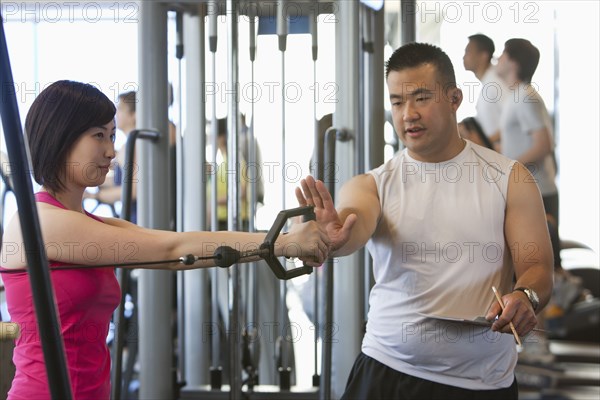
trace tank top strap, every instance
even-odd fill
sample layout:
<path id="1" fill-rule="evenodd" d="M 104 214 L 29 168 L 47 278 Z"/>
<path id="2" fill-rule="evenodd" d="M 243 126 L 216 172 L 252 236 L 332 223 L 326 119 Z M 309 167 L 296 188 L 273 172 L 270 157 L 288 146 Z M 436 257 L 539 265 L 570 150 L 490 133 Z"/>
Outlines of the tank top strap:
<path id="1" fill-rule="evenodd" d="M 37 192 L 35 195 L 36 202 L 40 202 L 49 204 L 66 210 L 67 208 L 59 201 L 48 192 Z M 104 222 L 102 219 L 84 210 L 87 216 L 100 222 Z"/>
<path id="2" fill-rule="evenodd" d="M 35 198 L 36 202 L 40 202 L 45 203 L 64 209 L 66 209 L 67 208 L 49 193 L 47 192 L 38 192 L 35 194 Z"/>

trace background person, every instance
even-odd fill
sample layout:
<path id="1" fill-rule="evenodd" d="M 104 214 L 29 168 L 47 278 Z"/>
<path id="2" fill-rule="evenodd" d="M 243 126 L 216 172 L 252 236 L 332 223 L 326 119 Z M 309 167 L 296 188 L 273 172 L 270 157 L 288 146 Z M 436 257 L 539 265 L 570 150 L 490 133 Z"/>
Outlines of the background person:
<path id="1" fill-rule="evenodd" d="M 123 184 L 126 153 L 125 145 L 116 153 L 115 160 L 105 182 L 98 187 L 98 191 L 94 192 L 86 192 L 84 197 L 96 199 L 99 203 L 109 205 L 111 208 L 115 217 L 119 214 L 116 210 L 116 203 L 122 201 Z M 135 91 L 130 91 L 119 94 L 116 112 L 116 119 L 117 129 L 124 133 L 127 138 L 136 127 L 136 110 L 137 100 Z M 134 159 L 133 165 L 131 201 L 130 222 L 137 223 L 137 176 L 136 172 L 137 164 Z"/>
<path id="2" fill-rule="evenodd" d="M 559 200 L 558 189 L 555 182 L 556 172 L 556 166 L 554 156 L 554 144 L 552 122 L 542 98 L 532 83 L 532 78 L 537 68 L 540 56 L 539 50 L 526 39 L 510 39 L 505 44 L 504 50 L 498 61 L 498 74 L 510 88 L 511 97 L 505 104 L 501 117 L 501 152 L 508 157 L 517 160 L 529 169 L 539 187 L 543 200 L 546 212 L 552 216 L 558 230 L 560 226 L 559 215 Z"/>
<path id="3" fill-rule="evenodd" d="M 479 145 L 493 150 L 494 146 L 490 140 L 485 134 L 481 126 L 475 117 L 467 117 L 458 123 L 458 129 L 460 136 L 475 143 Z"/>
<path id="4" fill-rule="evenodd" d="M 498 75 L 494 66 L 491 62 L 495 51 L 495 46 L 493 40 L 487 36 L 482 34 L 470 35 L 463 58 L 463 63 L 466 70 L 473 72 L 481 84 L 481 89 L 478 96 L 476 104 L 476 117 L 486 135 L 493 142 L 499 141 L 500 118 L 503 102 L 506 98 L 508 91 L 503 81 Z"/>

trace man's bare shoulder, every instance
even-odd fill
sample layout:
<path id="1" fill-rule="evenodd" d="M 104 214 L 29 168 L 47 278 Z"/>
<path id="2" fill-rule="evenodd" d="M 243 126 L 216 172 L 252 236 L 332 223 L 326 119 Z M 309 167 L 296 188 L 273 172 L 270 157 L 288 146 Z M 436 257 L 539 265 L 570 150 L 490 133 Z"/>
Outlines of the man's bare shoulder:
<path id="1" fill-rule="evenodd" d="M 528 207 L 540 207 L 542 203 L 542 199 L 540 191 L 536 181 L 531 172 L 522 164 L 518 162 L 515 162 L 511 169 L 508 185 L 507 208 L 509 209 Z"/>
<path id="2" fill-rule="evenodd" d="M 356 176 L 355 176 L 343 185 L 340 191 L 338 203 L 341 207 L 346 207 L 353 208 L 357 207 L 363 209 L 377 208 L 379 204 L 379 198 L 375 180 L 371 174 L 361 174 Z"/>
<path id="3" fill-rule="evenodd" d="M 524 186 L 537 188 L 537 183 L 532 173 L 522 163 L 518 162 L 514 162 L 510 170 L 509 184 L 509 188 L 516 186 Z"/>
<path id="4" fill-rule="evenodd" d="M 342 190 L 361 190 L 372 191 L 376 194 L 376 185 L 374 177 L 368 173 L 357 175 L 353 177 L 347 182 L 343 186 Z"/>

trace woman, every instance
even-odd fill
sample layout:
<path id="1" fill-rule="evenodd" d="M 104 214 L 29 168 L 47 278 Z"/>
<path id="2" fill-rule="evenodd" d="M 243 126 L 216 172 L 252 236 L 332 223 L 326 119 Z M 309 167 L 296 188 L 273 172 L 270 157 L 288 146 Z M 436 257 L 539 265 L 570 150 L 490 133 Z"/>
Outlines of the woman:
<path id="1" fill-rule="evenodd" d="M 70 378 L 74 398 L 108 399 L 110 391 L 110 358 L 106 340 L 110 317 L 119 301 L 119 287 L 112 268 L 93 268 L 97 265 L 177 259 L 184 255 L 211 256 L 214 248 L 221 245 L 244 248 L 264 242 L 264 234 L 235 232 L 175 232 L 146 229 L 120 219 L 96 217 L 84 211 L 82 204 L 85 188 L 103 184 L 115 154 L 113 141 L 115 136 L 115 106 L 105 95 L 91 85 L 69 81 L 58 81 L 47 88 L 36 98 L 27 116 L 25 126 L 36 181 L 42 186 L 36 197 L 40 223 L 45 246 L 51 269 L 51 277 L 58 309 Z M 40 339 L 33 304 L 19 219 L 14 217 L 6 229 L 2 252 L 2 269 L 9 311 L 13 321 L 20 324 L 22 335 L 16 342 L 13 359 L 16 367 L 16 374 L 8 397 L 12 400 L 50 398 Z M 314 221 L 294 226 L 287 235 L 280 235 L 275 246 L 275 255 L 300 256 L 315 266 L 324 260 L 328 251 L 328 237 Z M 203 260 L 191 266 L 168 265 L 169 270 L 215 266 L 213 260 Z M 90 266 L 76 269 L 55 269 L 69 264 Z M 164 268 L 155 265 L 146 268 Z"/>
<path id="2" fill-rule="evenodd" d="M 462 137 L 471 141 L 477 144 L 488 148 L 493 150 L 494 148 L 492 143 L 488 137 L 485 134 L 481 126 L 477 120 L 473 117 L 467 117 L 458 123 L 458 129 L 461 136 Z"/>

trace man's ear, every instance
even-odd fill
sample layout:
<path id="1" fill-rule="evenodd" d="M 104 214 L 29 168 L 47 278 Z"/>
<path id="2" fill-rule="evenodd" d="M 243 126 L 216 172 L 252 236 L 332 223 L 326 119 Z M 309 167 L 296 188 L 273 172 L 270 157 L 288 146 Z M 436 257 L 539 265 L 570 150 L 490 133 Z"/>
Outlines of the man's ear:
<path id="1" fill-rule="evenodd" d="M 449 94 L 450 101 L 454 106 L 456 110 L 459 107 L 462 102 L 463 98 L 463 94 L 461 89 L 459 88 L 451 88 Z"/>

